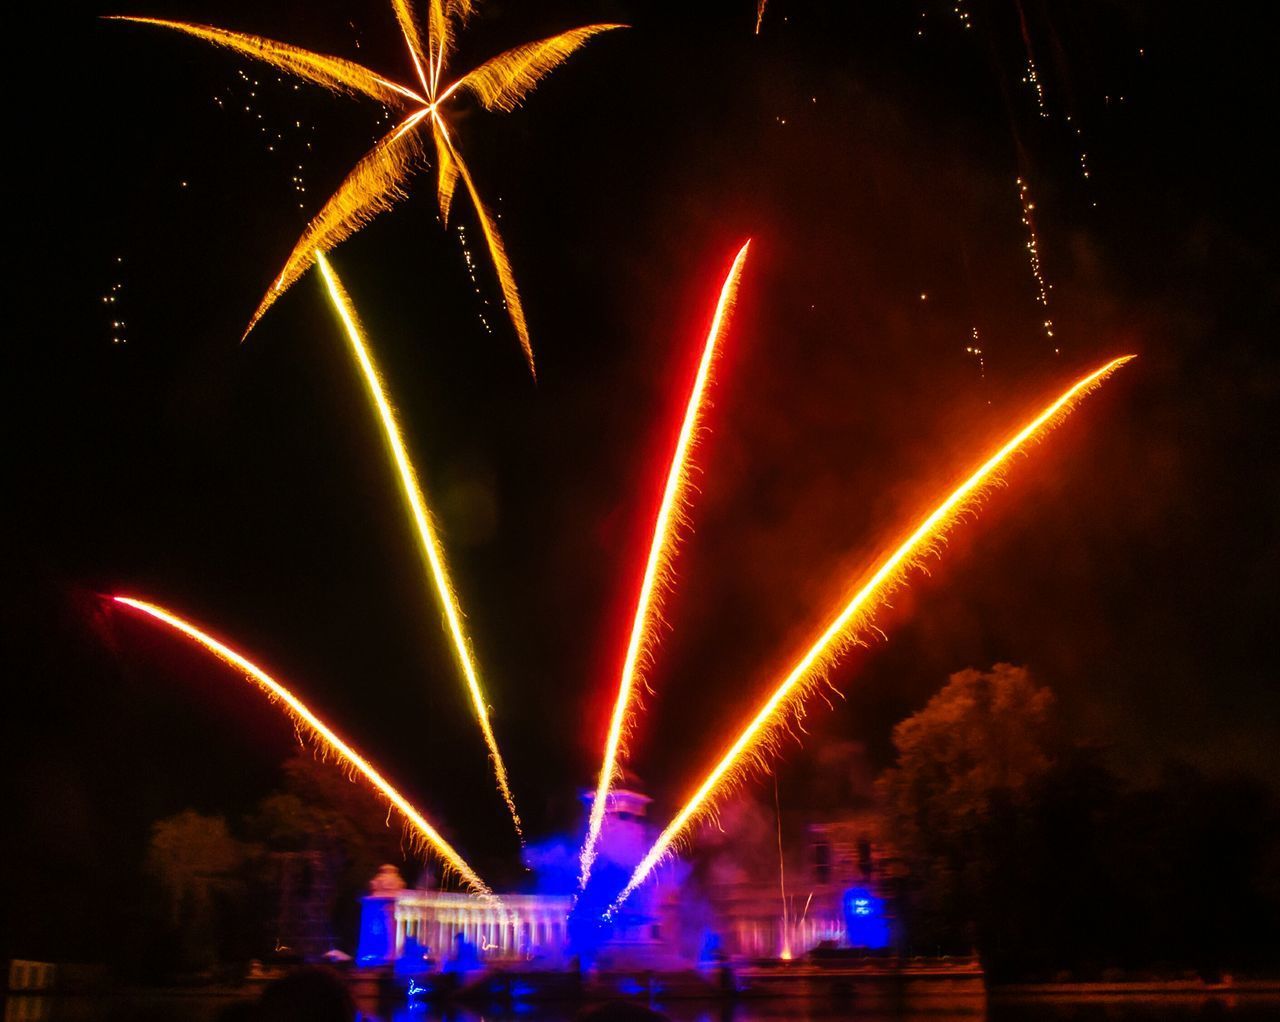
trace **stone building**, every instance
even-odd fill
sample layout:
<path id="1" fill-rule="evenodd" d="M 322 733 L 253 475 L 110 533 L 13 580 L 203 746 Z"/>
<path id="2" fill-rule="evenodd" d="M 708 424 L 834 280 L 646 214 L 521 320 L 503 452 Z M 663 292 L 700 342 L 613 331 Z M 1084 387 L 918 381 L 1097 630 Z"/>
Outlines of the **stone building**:
<path id="1" fill-rule="evenodd" d="M 495 961 L 540 960 L 552 967 L 564 964 L 568 940 L 567 922 L 573 899 L 568 895 L 503 894 L 499 902 L 486 902 L 468 894 L 407 889 L 402 884 L 399 890 L 384 889 L 371 892 L 363 901 L 360 945 L 356 959 L 362 964 L 379 964 L 400 958 L 410 938 L 437 958 L 449 955 L 459 934 L 477 949 L 482 959 Z"/>
<path id="2" fill-rule="evenodd" d="M 737 959 L 774 959 L 800 956 L 821 945 L 881 950 L 896 942 L 891 891 L 900 866 L 883 839 L 879 816 L 869 811 L 807 826 L 802 853 L 786 865 L 786 902 L 779 873 L 760 876 L 732 867 L 695 882 L 682 868 L 661 870 L 629 901 L 591 957 L 602 969 L 686 969 L 713 952 Z M 407 946 L 426 948 L 437 961 L 450 956 L 459 934 L 485 961 L 530 962 L 549 969 L 569 965 L 575 941 L 570 931 L 570 913 L 574 905 L 574 884 L 559 893 L 509 893 L 491 902 L 460 893 L 409 889 L 392 866 L 384 866 L 364 900 L 358 962 L 368 965 L 397 961 Z M 593 876 L 616 891 L 652 843 L 655 834 L 647 819 L 648 798 L 630 789 L 613 791 Z"/>
<path id="3" fill-rule="evenodd" d="M 706 885 L 705 895 L 723 951 L 734 958 L 761 959 L 798 957 L 821 945 L 846 947 L 875 952 L 891 947 L 897 939 L 893 892 L 903 867 L 884 837 L 882 819 L 873 811 L 846 814 L 835 820 L 807 825 L 801 855 L 786 862 L 785 874 L 775 871 L 768 877 L 750 875 L 747 871 L 721 876 Z"/>

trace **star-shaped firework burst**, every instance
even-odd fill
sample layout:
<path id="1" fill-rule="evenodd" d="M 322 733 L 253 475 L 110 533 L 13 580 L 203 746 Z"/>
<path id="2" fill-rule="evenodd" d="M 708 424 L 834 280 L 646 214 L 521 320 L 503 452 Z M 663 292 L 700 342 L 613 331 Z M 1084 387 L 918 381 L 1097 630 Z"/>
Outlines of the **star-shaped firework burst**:
<path id="1" fill-rule="evenodd" d="M 154 18 L 117 16 L 113 19 L 171 28 L 231 49 L 336 92 L 364 94 L 402 113 L 402 119 L 359 161 L 305 229 L 244 330 L 246 337 L 276 299 L 310 268 L 317 252 L 329 251 L 407 196 L 406 184 L 414 172 L 427 164 L 427 134 L 434 145 L 438 203 L 446 223 L 457 183 L 461 178 L 481 226 L 510 318 L 532 372 L 534 368 L 532 344 L 511 265 L 493 216 L 487 209 L 448 126 L 448 100 L 468 92 L 486 109 L 510 113 L 554 69 L 593 36 L 625 25 L 591 24 L 505 51 L 449 82 L 445 73 L 459 27 L 465 24 L 476 6 L 475 0 L 428 0 L 425 39 L 410 0 L 390 0 L 415 72 L 416 85 L 403 85 L 345 58 L 321 54 L 269 39 L 210 26 Z"/>

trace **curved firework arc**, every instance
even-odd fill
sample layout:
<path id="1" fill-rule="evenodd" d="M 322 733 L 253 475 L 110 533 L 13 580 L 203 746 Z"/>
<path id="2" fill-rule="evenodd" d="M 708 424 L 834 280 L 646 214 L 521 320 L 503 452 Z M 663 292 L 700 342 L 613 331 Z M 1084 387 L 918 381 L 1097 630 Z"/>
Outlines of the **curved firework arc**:
<path id="1" fill-rule="evenodd" d="M 754 766 L 762 765 L 789 709 L 793 709 L 834 660 L 871 625 L 873 616 L 888 594 L 905 583 L 907 574 L 937 544 L 984 490 L 996 482 L 1005 463 L 1030 440 L 1042 436 L 1065 417 L 1079 401 L 1135 355 L 1115 358 L 1073 384 L 986 460 L 915 528 L 897 548 L 889 553 L 783 679 L 650 848 L 608 911 L 612 914 L 643 883 L 692 823 L 712 810 L 714 800 Z"/>
<path id="2" fill-rule="evenodd" d="M 113 601 L 147 615 L 197 643 L 218 659 L 242 672 L 272 699 L 283 703 L 294 722 L 320 743 L 325 750 L 335 753 L 343 762 L 366 778 L 402 816 L 425 846 L 435 851 L 447 868 L 453 871 L 473 893 L 484 898 L 496 900 L 491 890 L 453 847 L 417 809 L 361 755 L 319 718 L 290 690 L 244 656 L 185 619 L 161 606 L 134 597 L 115 595 Z"/>

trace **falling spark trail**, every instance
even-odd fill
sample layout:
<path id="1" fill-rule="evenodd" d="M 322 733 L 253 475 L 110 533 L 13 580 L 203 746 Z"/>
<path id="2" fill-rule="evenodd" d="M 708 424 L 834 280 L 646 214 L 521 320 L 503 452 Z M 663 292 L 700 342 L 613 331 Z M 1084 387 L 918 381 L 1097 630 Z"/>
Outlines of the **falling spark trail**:
<path id="1" fill-rule="evenodd" d="M 226 663 L 242 671 L 255 682 L 272 698 L 284 702 L 296 722 L 302 722 L 326 748 L 338 754 L 342 760 L 361 773 L 403 816 L 411 826 L 476 895 L 486 898 L 494 898 L 491 891 L 458 853 L 428 822 L 417 809 L 368 762 L 316 716 L 289 690 L 247 659 L 189 622 L 157 605 L 127 596 L 114 596 L 113 600 L 148 615 L 190 638 Z"/>
<path id="2" fill-rule="evenodd" d="M 1037 287 L 1037 299 L 1048 317 L 1049 292 L 1053 286 L 1046 282 L 1040 255 L 1039 242 L 1035 224 L 1035 203 L 1031 198 L 1028 182 L 1020 175 L 1016 180 L 1020 203 L 1022 223 L 1027 229 L 1026 249 L 1028 253 L 1030 268 Z M 1045 318 L 1042 324 L 1047 338 L 1052 342 L 1054 337 L 1053 323 L 1050 318 Z"/>
<path id="3" fill-rule="evenodd" d="M 873 612 L 891 590 L 904 583 L 906 572 L 943 539 L 948 530 L 981 492 L 994 481 L 1002 464 L 1029 440 L 1051 427 L 1084 396 L 1135 355 L 1118 357 L 1076 382 L 989 458 L 915 529 L 882 563 L 784 679 L 642 859 L 606 915 L 612 914 L 645 880 L 657 864 L 669 854 L 672 845 L 694 819 L 707 810 L 707 802 L 727 783 L 741 777 L 744 758 L 760 764 L 772 732 L 779 724 L 789 696 L 820 676 L 823 668 L 870 623 Z"/>
<path id="4" fill-rule="evenodd" d="M 1020 0 L 1015 0 L 1021 34 L 1026 54 L 1026 69 L 1023 81 L 1031 86 L 1036 99 L 1039 116 L 1045 120 L 1050 116 L 1046 103 L 1045 91 L 1041 77 L 1035 61 L 1030 31 L 1023 6 Z"/>
<path id="5" fill-rule="evenodd" d="M 689 456 L 695 440 L 707 386 L 720 341 L 735 302 L 737 290 L 750 243 L 749 239 L 739 250 L 722 287 L 684 415 L 683 422 L 671 462 L 655 526 L 606 741 L 604 755 L 581 854 L 580 889 L 586 888 L 596 853 L 610 790 L 617 773 L 621 746 L 629 729 L 633 696 L 644 659 L 650 651 L 659 614 L 654 602 L 667 580 L 688 484 Z"/>
<path id="6" fill-rule="evenodd" d="M 400 479 L 402 491 L 409 505 L 436 593 L 443 609 L 457 660 L 465 679 L 490 758 L 499 790 L 508 808 L 519 840 L 524 843 L 523 831 L 506 770 L 489 718 L 489 714 L 469 643 L 463 629 L 461 610 L 444 561 L 443 549 L 435 530 L 416 473 L 410 460 L 391 404 L 383 387 L 380 376 L 365 344 L 352 301 L 323 253 L 317 252 L 316 259 L 330 299 L 339 317 L 377 412 Z"/>
<path id="7" fill-rule="evenodd" d="M 778 779 L 775 771 L 773 778 L 774 782 L 776 834 L 779 860 L 779 886 L 782 909 L 782 944 L 780 956 L 783 960 L 791 960 L 792 956 L 790 926 L 785 881 L 785 870 Z"/>

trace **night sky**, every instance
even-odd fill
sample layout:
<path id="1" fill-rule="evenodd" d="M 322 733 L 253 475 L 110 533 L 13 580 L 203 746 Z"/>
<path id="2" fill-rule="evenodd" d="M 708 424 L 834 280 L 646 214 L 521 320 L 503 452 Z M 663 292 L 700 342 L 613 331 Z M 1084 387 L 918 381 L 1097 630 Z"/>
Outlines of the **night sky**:
<path id="1" fill-rule="evenodd" d="M 872 772 L 889 762 L 891 728 L 962 668 L 1021 662 L 1058 694 L 1066 722 L 1138 778 L 1172 759 L 1279 780 L 1275 578 L 1280 570 L 1275 229 L 1274 55 L 1257 6 L 1022 0 L 1049 117 L 1040 117 L 1015 2 L 948 3 L 770 3 L 757 38 L 753 3 L 502 3 L 492 0 L 465 33 L 454 67 L 585 22 L 624 21 L 635 27 L 592 40 L 510 116 L 459 103 L 455 124 L 482 193 L 500 214 L 540 367 L 532 384 L 463 196 L 448 232 L 438 222 L 432 177 L 332 256 L 364 320 L 443 531 L 521 809 L 534 836 L 575 825 L 579 790 L 592 783 L 666 462 L 719 283 L 741 241 L 754 239 L 698 457 L 698 492 L 631 765 L 666 817 L 873 560 L 1025 418 L 1085 370 L 1123 351 L 1141 354 L 1028 457 L 879 621 L 889 636 L 841 663 L 834 711 L 815 701 L 804 746 L 787 746 L 783 785 L 830 742 L 859 742 Z M 136 871 L 150 821 L 188 807 L 236 816 L 274 785 L 295 738 L 285 718 L 225 667 L 102 599 L 126 591 L 184 612 L 276 673 L 411 794 L 486 877 L 508 874 L 518 859 L 374 418 L 315 275 L 300 280 L 241 346 L 241 330 L 305 223 L 386 124 L 376 103 L 331 95 L 174 32 L 95 20 L 117 8 L 37 5 L 9 41 L 48 68 L 10 87 L 10 157 L 20 237 L 10 248 L 7 561 L 4 616 L 12 929 L 36 927 L 49 891 Z M 351 57 L 398 79 L 410 73 L 387 5 L 168 1 L 118 10 L 213 23 Z M 1055 337 L 1044 335 L 1015 181 L 1029 181 Z"/>

